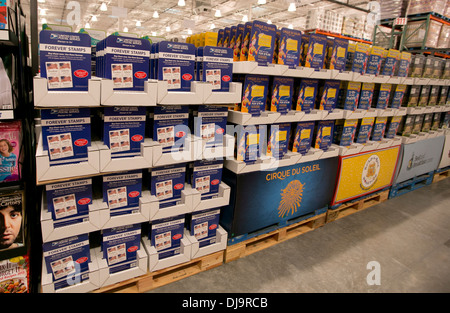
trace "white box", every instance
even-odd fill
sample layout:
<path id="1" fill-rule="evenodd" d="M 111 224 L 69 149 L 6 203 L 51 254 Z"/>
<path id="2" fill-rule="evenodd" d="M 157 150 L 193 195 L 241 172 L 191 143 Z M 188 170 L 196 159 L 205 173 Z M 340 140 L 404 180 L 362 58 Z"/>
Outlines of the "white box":
<path id="1" fill-rule="evenodd" d="M 88 264 L 89 268 L 89 279 L 83 281 L 70 286 L 55 290 L 52 274 L 47 273 L 46 264 L 43 258 L 42 260 L 41 281 L 41 289 L 42 293 L 87 293 L 99 288 L 100 279 L 97 258 L 95 254 L 93 249 L 90 250 L 91 258 L 91 262 Z"/>
<path id="2" fill-rule="evenodd" d="M 326 69 L 321 69 L 318 71 L 314 71 L 310 76 L 311 79 L 330 79 L 331 77 L 331 72 Z"/>
<path id="3" fill-rule="evenodd" d="M 405 107 L 401 107 L 397 109 L 394 116 L 403 116 L 407 114 L 407 108 Z"/>
<path id="4" fill-rule="evenodd" d="M 312 76 L 315 71 L 315 69 L 314 68 L 304 67 L 299 66 L 294 69 L 290 68 L 286 69 L 286 70 L 283 74 L 283 76 L 289 77 L 308 78 Z M 331 77 L 331 72 L 330 75 Z"/>
<path id="5" fill-rule="evenodd" d="M 281 113 L 278 112 L 262 111 L 260 116 L 253 116 L 249 113 L 239 112 L 241 111 L 228 110 L 228 117 L 227 122 L 229 122 L 241 125 L 254 125 L 269 124 L 273 124 L 280 117 Z"/>
<path id="6" fill-rule="evenodd" d="M 344 110 L 344 113 L 343 118 L 346 119 L 361 119 L 364 117 L 368 110 L 357 109 L 354 111 L 348 110 Z"/>
<path id="7" fill-rule="evenodd" d="M 205 87 L 206 83 L 195 81 L 191 82 L 191 92 L 181 91 L 172 91 L 168 90 L 168 82 L 157 80 L 157 104 L 174 105 L 192 105 L 203 104 L 204 99 Z"/>
<path id="8" fill-rule="evenodd" d="M 147 273 L 148 257 L 144 247 L 141 246 L 137 252 L 137 267 L 131 268 L 113 273 L 109 273 L 109 269 L 108 265 L 107 260 L 104 259 L 100 248 L 95 248 L 94 252 L 97 258 L 99 270 L 99 275 L 100 287 L 104 287 L 110 285 L 146 274 Z"/>
<path id="9" fill-rule="evenodd" d="M 228 157 L 232 157 L 234 155 L 235 137 L 228 134 L 224 134 L 223 139 L 223 145 L 216 145 L 209 147 L 207 144 L 208 141 L 201 138 L 195 137 L 194 142 L 194 159 L 197 160 L 205 159 L 207 160 L 216 159 L 220 159 Z"/>
<path id="10" fill-rule="evenodd" d="M 419 136 L 415 134 L 412 134 L 408 137 L 404 136 L 400 137 L 402 138 L 402 144 L 410 144 L 418 141 L 419 140 Z"/>
<path id="11" fill-rule="evenodd" d="M 304 116 L 306 113 L 303 111 L 289 110 L 287 113 L 287 114 L 282 115 L 281 113 L 274 123 L 282 123 L 297 122 L 301 121 Z"/>
<path id="12" fill-rule="evenodd" d="M 243 161 L 239 161 L 234 158 L 229 158 L 224 161 L 224 166 L 233 172 L 237 174 L 259 171 L 268 170 L 266 169 L 272 168 L 273 165 L 270 158 L 256 160 L 253 164 L 247 164 L 247 163 Z"/>
<path id="13" fill-rule="evenodd" d="M 354 72 L 348 71 L 339 72 L 338 70 L 328 70 L 332 73 L 330 73 L 330 78 L 334 80 L 340 80 L 349 81 L 353 81 L 353 76 Z"/>
<path id="14" fill-rule="evenodd" d="M 393 76 L 395 77 L 390 77 L 388 81 L 386 82 L 389 84 L 401 84 L 404 79 L 405 78 L 401 77 Z"/>
<path id="15" fill-rule="evenodd" d="M 89 205 L 89 209 L 88 220 L 78 223 L 76 223 L 60 227 L 54 227 L 54 221 L 52 218 L 52 214 L 48 211 L 46 203 L 44 201 L 45 197 L 43 192 L 41 203 L 41 212 L 40 217 L 42 238 L 43 242 L 48 242 L 70 237 L 82 234 L 84 234 L 99 230 L 101 229 L 101 225 L 99 208 L 93 203 Z"/>
<path id="16" fill-rule="evenodd" d="M 322 120 L 323 118 L 324 117 L 328 115 L 328 111 L 322 110 L 312 109 L 309 114 L 305 114 L 300 121 L 311 121 Z"/>
<path id="17" fill-rule="evenodd" d="M 329 150 L 324 151 L 319 158 L 319 159 L 323 159 L 328 158 L 335 157 L 339 155 L 339 146 L 333 144 L 327 149 Z"/>
<path id="18" fill-rule="evenodd" d="M 311 147 L 307 153 L 301 156 L 297 163 L 302 163 L 312 161 L 319 160 L 324 152 L 324 150 L 313 148 Z"/>
<path id="19" fill-rule="evenodd" d="M 189 184 L 185 184 L 185 189 L 181 193 L 181 197 L 180 204 L 175 205 L 162 208 L 160 208 L 159 202 L 156 196 L 152 196 L 148 190 L 142 192 L 142 199 L 141 208 L 144 212 L 148 212 L 148 221 L 158 220 L 164 218 L 171 217 L 183 214 L 191 213 L 193 209 L 193 195 L 191 192 L 191 188 Z"/>
<path id="20" fill-rule="evenodd" d="M 373 82 L 375 75 L 367 74 L 362 74 L 355 72 L 354 71 L 353 81 L 364 83 L 366 82 L 369 83 Z"/>
<path id="21" fill-rule="evenodd" d="M 185 231 L 185 237 L 191 244 L 191 259 L 193 259 L 214 253 L 226 249 L 227 245 L 228 234 L 220 225 L 216 230 L 216 243 L 205 246 L 200 248 L 198 240 L 193 236 L 192 237 L 187 229 Z"/>
<path id="22" fill-rule="evenodd" d="M 350 155 L 358 153 L 364 148 L 364 145 L 356 143 L 353 143 L 353 144 L 347 147 L 341 146 L 339 146 L 339 155 L 342 156 Z"/>
<path id="23" fill-rule="evenodd" d="M 101 142 L 96 142 L 97 147 L 98 145 L 100 156 L 100 172 L 103 173 L 118 171 L 125 171 L 138 169 L 149 168 L 153 166 L 153 161 L 152 157 L 153 153 L 153 141 L 150 139 L 144 139 L 144 142 L 141 143 L 141 154 L 137 156 L 114 158 L 112 158 L 111 150 L 105 145 Z"/>
<path id="24" fill-rule="evenodd" d="M 415 83 L 415 78 L 413 77 L 404 77 L 404 79 L 402 83 L 402 84 L 409 85 L 414 85 Z"/>
<path id="25" fill-rule="evenodd" d="M 420 114 L 424 114 L 425 110 L 425 107 L 407 107 L 406 110 L 407 108 L 407 113 L 408 115 L 411 114 L 415 115 Z"/>
<path id="26" fill-rule="evenodd" d="M 395 109 L 389 108 L 385 108 L 387 109 L 375 109 L 377 112 L 377 116 L 381 117 L 385 117 L 394 116 L 396 112 Z"/>
<path id="27" fill-rule="evenodd" d="M 163 146 L 157 142 L 152 140 L 151 145 L 153 151 L 152 158 L 153 167 L 175 164 L 194 161 L 195 159 L 195 137 L 192 135 L 187 135 L 183 148 L 187 148 L 182 151 L 181 152 L 179 148 L 175 147 L 173 149 L 170 153 L 163 153 Z"/>
<path id="28" fill-rule="evenodd" d="M 201 200 L 201 193 L 194 189 L 190 187 L 189 188 L 188 192 L 191 192 L 192 196 L 192 208 L 193 206 L 192 212 L 200 211 L 212 208 L 220 207 L 228 205 L 230 197 L 231 192 L 231 188 L 222 181 L 219 186 L 218 196 L 216 198 Z"/>
<path id="29" fill-rule="evenodd" d="M 430 81 L 430 78 L 425 78 L 415 77 L 414 80 L 414 85 L 428 85 Z"/>
<path id="30" fill-rule="evenodd" d="M 36 178 L 38 184 L 47 181 L 83 176 L 97 174 L 101 171 L 99 170 L 100 160 L 100 153 L 96 144 L 92 142 L 90 147 L 88 147 L 88 160 L 84 162 L 56 165 L 50 166 L 50 158 L 48 152 L 43 150 L 42 133 L 39 133 L 39 137 L 36 152 Z"/>
<path id="31" fill-rule="evenodd" d="M 363 146 L 360 152 L 363 152 L 375 150 L 379 148 L 379 142 L 368 140 Z"/>
<path id="32" fill-rule="evenodd" d="M 323 120 L 328 120 L 343 119 L 344 115 L 344 110 L 342 109 L 336 109 L 336 108 L 332 110 L 334 111 L 328 112 L 324 111 L 328 114 L 323 114 Z"/>
<path id="33" fill-rule="evenodd" d="M 235 82 L 231 82 L 229 86 L 229 92 L 213 92 L 212 85 L 210 84 L 205 84 L 204 88 L 204 92 L 203 103 L 206 104 L 223 104 L 238 103 L 242 101 L 242 83 Z"/>
<path id="34" fill-rule="evenodd" d="M 386 83 L 392 78 L 389 76 L 383 75 L 379 75 L 375 77 L 374 77 L 372 81 L 374 83 L 378 83 L 383 84 L 381 83 Z"/>
<path id="35" fill-rule="evenodd" d="M 114 84 L 112 80 L 103 78 L 101 81 L 101 105 L 106 106 L 152 106 L 156 105 L 157 90 L 157 82 L 154 80 L 148 80 L 144 82 L 144 91 L 120 90 L 114 90 Z"/>
<path id="36" fill-rule="evenodd" d="M 139 211 L 134 213 L 124 214 L 115 216 L 111 216 L 110 210 L 107 204 L 101 199 L 96 199 L 92 201 L 99 210 L 100 226 L 101 229 L 106 229 L 123 226 L 135 224 L 145 222 L 149 220 L 150 213 L 149 206 L 142 205 L 147 199 L 143 198 L 143 192 L 139 202 Z"/>
<path id="37" fill-rule="evenodd" d="M 242 61 L 238 62 L 233 62 L 233 74 L 251 74 L 268 75 L 277 76 L 286 75 L 284 74 L 288 68 L 288 65 L 270 64 L 267 66 L 259 66 L 257 62 L 251 61 Z"/>
<path id="38" fill-rule="evenodd" d="M 66 107 L 93 107 L 100 106 L 101 80 L 95 77 L 88 80 L 88 91 L 49 91 L 47 78 L 42 78 L 36 75 L 33 79 L 33 88 L 34 106 L 37 108 Z"/>
<path id="39" fill-rule="evenodd" d="M 150 272 L 151 272 L 166 268 L 184 263 L 185 263 L 191 260 L 191 243 L 188 239 L 184 237 L 181 239 L 180 250 L 180 254 L 172 256 L 159 260 L 158 252 L 155 247 L 150 245 L 150 241 L 147 236 L 142 238 L 142 243 L 148 255 L 148 268 Z"/>

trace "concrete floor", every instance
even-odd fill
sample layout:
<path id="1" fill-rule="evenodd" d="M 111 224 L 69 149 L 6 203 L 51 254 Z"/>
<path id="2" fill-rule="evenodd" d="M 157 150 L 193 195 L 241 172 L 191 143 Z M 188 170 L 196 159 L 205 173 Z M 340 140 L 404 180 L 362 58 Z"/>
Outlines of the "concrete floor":
<path id="1" fill-rule="evenodd" d="M 441 181 L 395 198 L 328 224 L 322 227 L 243 258 L 150 291 L 150 293 L 273 293 L 332 292 L 352 293 L 399 292 L 426 293 L 433 292 L 446 293 L 450 292 L 450 177 Z M 368 281 L 379 278 L 379 285 L 368 285 Z M 380 267 L 368 267 L 368 263 L 373 261 Z"/>

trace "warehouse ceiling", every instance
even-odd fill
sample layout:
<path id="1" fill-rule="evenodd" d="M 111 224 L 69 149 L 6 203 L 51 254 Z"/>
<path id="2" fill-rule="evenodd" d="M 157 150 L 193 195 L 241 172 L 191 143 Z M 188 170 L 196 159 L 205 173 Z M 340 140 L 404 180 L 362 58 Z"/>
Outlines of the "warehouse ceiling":
<path id="1" fill-rule="evenodd" d="M 113 32 L 127 28 L 128 32 L 137 34 L 141 36 L 160 36 L 170 39 L 176 37 L 180 39 L 184 38 L 191 33 L 199 33 L 212 29 L 217 30 L 226 26 L 241 24 L 246 15 L 249 21 L 255 20 L 270 21 L 278 27 L 287 27 L 291 24 L 294 29 L 304 30 L 308 11 L 319 8 L 348 16 L 356 16 L 360 17 L 366 14 L 362 11 L 350 8 L 346 4 L 366 10 L 370 1 L 356 0 L 251 0 L 146 0 L 81 0 L 77 1 L 63 0 L 38 0 L 39 29 L 42 29 L 42 22 L 65 25 L 72 24 L 72 31 L 77 31 L 88 23 L 91 29 L 105 30 L 108 35 Z M 30 10 L 30 0 L 21 0 L 22 6 L 26 15 Z M 296 11 L 287 11 L 291 3 L 295 4 Z M 106 4 L 106 11 L 101 11 L 102 3 Z M 160 17 L 154 18 L 155 10 Z M 216 16 L 219 9 L 221 17 Z M 78 7 L 80 14 L 75 14 Z M 184 6 L 179 6 L 184 2 Z"/>

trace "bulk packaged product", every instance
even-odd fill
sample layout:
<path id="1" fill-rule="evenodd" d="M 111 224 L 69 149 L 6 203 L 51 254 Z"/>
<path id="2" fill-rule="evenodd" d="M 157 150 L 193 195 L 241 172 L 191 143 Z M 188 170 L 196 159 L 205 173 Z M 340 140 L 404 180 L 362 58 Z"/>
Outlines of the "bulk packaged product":
<path id="1" fill-rule="evenodd" d="M 201 193 L 201 200 L 209 199 L 218 198 L 219 186 L 222 180 L 223 160 L 198 160 L 193 162 L 189 163 L 189 172 L 188 177 L 192 187 L 194 189 Z"/>
<path id="2" fill-rule="evenodd" d="M 96 47 L 97 53 L 96 63 L 97 61 L 96 76 L 113 80 L 113 89 L 118 90 L 127 90 L 144 91 L 144 83 L 150 78 L 150 52 L 151 48 L 149 40 L 122 36 L 110 35 L 105 39 L 98 42 Z"/>
<path id="3" fill-rule="evenodd" d="M 315 126 L 315 122 L 297 122 L 293 130 L 292 135 L 291 141 L 290 148 L 292 152 L 296 152 L 305 155 L 310 150 L 312 142 Z"/>
<path id="4" fill-rule="evenodd" d="M 402 119 L 402 116 L 391 116 L 393 117 L 389 117 L 387 123 L 386 127 L 385 138 L 391 139 L 395 137 L 396 135 Z"/>
<path id="5" fill-rule="evenodd" d="M 280 37 L 278 53 L 277 64 L 283 64 L 289 66 L 289 68 L 296 68 L 299 64 L 300 53 L 302 33 L 300 31 L 283 27 L 280 32 Z"/>
<path id="6" fill-rule="evenodd" d="M 223 145 L 224 137 L 226 129 L 227 118 L 228 114 L 228 108 L 224 106 L 204 105 L 194 107 L 192 115 L 193 119 L 193 125 L 194 135 L 198 138 L 200 138 L 207 141 L 206 145 L 209 146 L 215 146 L 215 147 Z"/>
<path id="7" fill-rule="evenodd" d="M 356 43 L 349 43 L 348 45 L 347 54 L 347 58 L 346 62 L 345 71 L 352 71 L 353 61 L 356 48 Z"/>
<path id="8" fill-rule="evenodd" d="M 90 36 L 86 34 L 57 31 L 41 31 L 39 35 L 40 76 L 48 79 L 48 90 L 69 91 L 88 91 L 88 82 L 91 77 L 91 40 Z"/>
<path id="9" fill-rule="evenodd" d="M 199 243 L 199 248 L 204 247 L 216 243 L 216 233 L 218 226 L 219 228 L 220 209 L 215 208 L 194 212 L 188 215 L 187 214 L 186 223 L 187 228 L 190 232 L 190 235 L 196 238 Z"/>
<path id="10" fill-rule="evenodd" d="M 370 83 L 364 82 L 366 83 L 362 83 L 362 87 L 361 88 L 359 101 L 358 108 L 361 109 L 368 110 L 372 105 L 373 96 L 374 96 L 375 83 Z"/>
<path id="11" fill-rule="evenodd" d="M 87 28 L 81 28 L 78 33 L 84 33 L 89 35 L 91 39 L 91 74 L 92 76 L 96 76 L 96 46 L 98 42 L 106 38 L 106 31 Z"/>
<path id="12" fill-rule="evenodd" d="M 316 103 L 319 99 L 318 107 L 316 104 L 316 107 L 320 110 L 325 110 L 329 112 L 333 111 L 336 108 L 339 97 L 340 85 L 340 81 L 336 80 L 326 80 L 322 85 L 322 80 L 319 89 L 319 96 L 320 94 L 323 96 L 316 98 Z"/>
<path id="13" fill-rule="evenodd" d="M 410 72 L 409 76 L 412 77 L 422 77 L 424 69 L 426 58 L 424 55 L 417 54 L 413 56 L 412 62 L 410 68 Z"/>
<path id="14" fill-rule="evenodd" d="M 339 93 L 338 108 L 346 110 L 355 111 L 358 107 L 358 103 L 360 95 L 361 85 L 363 85 L 359 82 L 355 82 L 341 81 L 340 89 Z"/>
<path id="15" fill-rule="evenodd" d="M 158 253 L 158 259 L 162 259 L 176 255 L 180 254 L 181 249 L 180 247 L 182 239 L 184 235 L 185 215 L 177 215 L 179 216 L 170 217 L 162 219 L 151 221 L 148 236 L 150 240 L 151 246 L 155 247 L 155 248 Z"/>
<path id="16" fill-rule="evenodd" d="M 333 143 L 345 147 L 347 147 L 353 144 L 356 131 L 358 123 L 358 119 L 340 119 L 336 121 L 334 128 Z"/>
<path id="17" fill-rule="evenodd" d="M 319 80 L 315 79 L 301 79 L 298 91 L 294 97 L 295 103 L 295 110 L 304 112 L 308 115 L 315 107 L 316 97 L 318 90 Z"/>
<path id="18" fill-rule="evenodd" d="M 393 76 L 395 73 L 399 59 L 400 59 L 400 51 L 393 49 L 389 49 L 385 58 L 383 67 L 382 68 L 381 75 L 388 76 Z"/>
<path id="19" fill-rule="evenodd" d="M 103 257 L 107 262 L 110 274 L 116 273 L 128 269 L 137 267 L 137 252 L 140 248 L 141 234 L 141 223 L 137 224 L 122 226 L 102 230 L 102 242 L 101 246 Z"/>
<path id="20" fill-rule="evenodd" d="M 434 60 L 434 64 L 433 71 L 431 75 L 431 79 L 432 78 L 438 79 L 441 78 L 444 72 L 445 66 L 445 60 L 440 58 L 435 58 Z"/>
<path id="21" fill-rule="evenodd" d="M 446 104 L 447 100 L 447 96 L 449 92 L 449 86 L 442 86 L 440 90 L 439 96 L 438 98 L 437 105 L 441 106 Z"/>
<path id="22" fill-rule="evenodd" d="M 413 107 L 418 105 L 419 98 L 421 89 L 421 86 L 417 86 L 411 85 L 412 86 L 408 86 L 407 91 L 406 100 L 406 106 L 409 107 Z"/>
<path id="23" fill-rule="evenodd" d="M 265 139 L 267 135 L 267 125 L 247 125 L 249 126 L 236 125 L 236 144 L 235 155 L 237 161 L 242 161 L 248 164 L 252 164 L 256 162 L 262 155 L 264 150 L 264 145 Z"/>
<path id="24" fill-rule="evenodd" d="M 418 106 L 427 106 L 430 94 L 431 86 L 429 85 L 423 85 L 421 89 L 420 95 L 419 97 Z"/>
<path id="25" fill-rule="evenodd" d="M 376 75 L 377 76 L 380 72 L 383 58 L 383 54 L 385 50 L 384 48 L 375 46 L 370 47 L 370 51 L 367 63 L 366 74 Z"/>
<path id="26" fill-rule="evenodd" d="M 170 153 L 174 147 L 175 148 L 180 151 L 184 150 L 187 136 L 191 133 L 189 127 L 189 106 L 184 106 L 175 105 L 171 106 L 158 106 L 153 108 L 150 114 L 150 119 L 152 124 L 150 128 L 152 139 L 157 142 L 162 146 L 162 153 Z"/>
<path id="27" fill-rule="evenodd" d="M 224 48 L 209 46 L 197 48 L 196 75 L 196 80 L 211 83 L 213 92 L 225 92 L 229 91 L 230 83 L 232 79 L 233 63 L 233 50 L 230 48 Z"/>
<path id="28" fill-rule="evenodd" d="M 142 170 L 137 170 L 133 171 L 130 171 L 105 175 L 103 175 L 102 180 L 103 202 L 107 203 L 108 207 L 110 210 L 110 216 L 114 216 L 135 213 L 139 212 L 139 202 L 142 192 Z"/>
<path id="29" fill-rule="evenodd" d="M 358 119 L 358 124 L 355 136 L 356 140 L 354 141 L 359 144 L 366 144 L 370 137 L 375 119 L 375 117 L 365 117 L 359 120 Z"/>
<path id="30" fill-rule="evenodd" d="M 411 53 L 405 52 L 401 52 L 397 67 L 395 72 L 395 76 L 402 77 L 406 77 L 408 76 L 409 68 L 411 63 L 412 57 Z"/>
<path id="31" fill-rule="evenodd" d="M 441 115 L 443 114 L 440 112 L 435 112 L 434 114 L 433 112 L 433 116 L 432 123 L 430 129 L 430 130 L 435 131 L 440 127 Z"/>
<path id="32" fill-rule="evenodd" d="M 64 109 L 44 109 L 40 110 L 41 116 L 43 147 L 44 151 L 48 151 L 50 159 L 50 166 L 55 165 L 73 163 L 88 161 L 88 148 L 91 143 L 91 129 L 90 108 L 66 108 Z"/>
<path id="33" fill-rule="evenodd" d="M 89 216 L 89 206 L 92 202 L 93 197 L 92 186 L 92 179 L 89 178 L 67 182 L 48 184 L 45 186 L 46 194 L 47 211 L 51 213 L 55 228 L 78 223 L 88 220 Z"/>
<path id="34" fill-rule="evenodd" d="M 248 61 L 254 61 L 261 65 L 265 65 L 272 64 L 275 43 L 276 31 L 276 26 L 272 24 L 268 24 L 261 21 L 256 20 L 252 22 L 252 28 L 250 37 L 248 57 Z"/>
<path id="35" fill-rule="evenodd" d="M 431 130 L 431 126 L 433 117 L 433 113 L 424 114 L 424 116 L 423 123 L 421 131 L 424 132 L 429 132 Z"/>
<path id="36" fill-rule="evenodd" d="M 372 133 L 371 138 L 372 141 L 381 141 L 384 137 L 387 121 L 387 117 L 377 117 L 374 124 Z"/>
<path id="37" fill-rule="evenodd" d="M 432 86 L 431 87 L 428 100 L 427 106 L 432 106 L 437 105 L 440 90 L 440 86 L 436 85 Z"/>
<path id="38" fill-rule="evenodd" d="M 376 103 L 373 103 L 375 108 L 380 109 L 385 109 L 388 107 L 392 85 L 390 84 L 377 84 L 375 89 L 374 92 L 374 97 L 376 100 L 377 98 Z"/>
<path id="39" fill-rule="evenodd" d="M 323 35 L 319 34 L 310 34 L 309 37 L 308 49 L 306 55 L 305 63 L 305 67 L 313 68 L 318 71 L 318 70 L 323 69 L 325 58 L 327 42 L 327 37 Z"/>
<path id="40" fill-rule="evenodd" d="M 269 84 L 269 93 L 267 99 L 267 103 L 266 110 L 274 112 L 279 112 L 283 115 L 287 114 L 291 110 L 294 88 L 294 78 L 290 77 L 275 76 L 270 78 L 271 82 Z"/>
<path id="41" fill-rule="evenodd" d="M 424 119 L 424 114 L 417 114 L 419 115 L 415 115 L 414 121 L 412 129 L 412 134 L 418 134 L 421 132 Z"/>
<path id="42" fill-rule="evenodd" d="M 401 107 L 404 100 L 404 96 L 407 89 L 407 85 L 401 84 L 399 84 L 395 86 L 392 86 L 392 89 L 389 102 L 390 102 L 390 107 L 394 109 L 397 109 Z"/>
<path id="43" fill-rule="evenodd" d="M 167 81 L 168 85 L 167 89 L 171 91 L 191 91 L 191 82 L 195 80 L 195 59 L 196 49 L 193 44 L 163 41 L 162 41 L 157 44 L 155 55 L 155 67 L 156 79 L 163 81 Z"/>
<path id="44" fill-rule="evenodd" d="M 358 42 L 356 45 L 354 55 L 353 53 L 352 67 L 351 71 L 356 73 L 365 74 L 367 67 L 370 52 L 371 46 L 367 44 Z"/>
<path id="45" fill-rule="evenodd" d="M 403 117 L 402 120 L 401 124 L 399 128 L 399 135 L 409 137 L 412 133 L 412 129 L 414 124 L 415 118 L 415 116 L 413 115 L 407 115 Z"/>
<path id="46" fill-rule="evenodd" d="M 425 62 L 422 77 L 428 78 L 432 78 L 432 76 L 434 69 L 434 60 L 435 58 L 431 56 L 427 56 L 425 60 Z"/>
<path id="47" fill-rule="evenodd" d="M 22 157 L 21 153 L 22 143 L 22 126 L 21 121 L 2 121 L 0 124 L 0 182 L 18 181 L 21 176 L 21 162 Z"/>
<path id="48" fill-rule="evenodd" d="M 315 133 L 313 145 L 315 149 L 320 149 L 326 151 L 329 149 L 332 143 L 333 137 L 334 125 L 335 121 L 333 120 L 326 120 L 324 121 L 320 121 L 316 124 L 314 133 Z"/>
<path id="49" fill-rule="evenodd" d="M 267 97 L 269 86 L 269 77 L 261 75 L 245 75 L 245 81 L 243 85 L 243 92 L 242 101 L 238 110 L 245 113 L 249 113 L 253 116 L 260 116 L 261 112 L 265 110 Z"/>
<path id="50" fill-rule="evenodd" d="M 89 240 L 88 234 L 83 234 L 50 242 L 44 243 L 42 247 L 43 251 L 43 256 L 46 270 L 48 274 L 52 274 L 55 291 L 84 281 L 89 279 L 89 265 L 91 258 Z"/>
<path id="51" fill-rule="evenodd" d="M 330 51 L 327 55 L 326 68 L 330 69 L 334 69 L 340 71 L 340 72 L 345 71 L 347 59 L 347 52 L 349 43 L 348 40 L 344 39 L 337 38 L 333 38 L 330 46 L 329 47 Z"/>
<path id="52" fill-rule="evenodd" d="M 150 177 L 150 189 L 151 195 L 156 197 L 159 202 L 159 207 L 163 208 L 180 204 L 181 202 L 181 194 L 185 187 L 186 175 L 186 164 L 184 163 L 165 166 L 156 167 L 149 169 Z"/>
<path id="53" fill-rule="evenodd" d="M 274 124 L 268 125 L 267 136 L 267 144 L 266 155 L 272 157 L 276 159 L 282 159 L 287 152 L 289 143 L 290 136 L 290 132 L 291 124 L 289 123 L 281 123 L 279 124 Z"/>

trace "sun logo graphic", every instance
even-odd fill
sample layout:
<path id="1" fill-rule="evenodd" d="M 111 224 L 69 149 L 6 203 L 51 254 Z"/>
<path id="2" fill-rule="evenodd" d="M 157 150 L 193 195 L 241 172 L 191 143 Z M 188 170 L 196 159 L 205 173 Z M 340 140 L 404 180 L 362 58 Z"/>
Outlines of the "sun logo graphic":
<path id="1" fill-rule="evenodd" d="M 306 185 L 297 180 L 294 180 L 289 183 L 286 188 L 282 191 L 281 196 L 281 200 L 278 209 L 278 215 L 281 219 L 288 215 L 292 215 L 298 210 L 296 209 L 300 207 L 303 195 L 304 185 Z"/>

